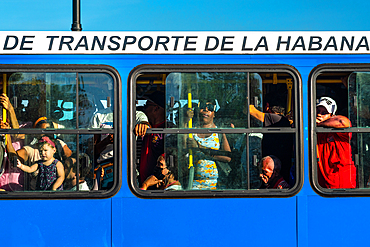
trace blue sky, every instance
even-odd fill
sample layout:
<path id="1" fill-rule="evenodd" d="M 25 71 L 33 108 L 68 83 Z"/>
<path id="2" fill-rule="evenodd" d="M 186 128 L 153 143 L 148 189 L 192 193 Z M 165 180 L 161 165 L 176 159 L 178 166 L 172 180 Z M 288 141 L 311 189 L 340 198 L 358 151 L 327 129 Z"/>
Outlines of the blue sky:
<path id="1" fill-rule="evenodd" d="M 161 0 L 81 0 L 81 20 L 83 31 L 216 31 L 335 31 L 339 30 L 346 31 L 370 31 L 370 1 L 364 0 L 339 0 L 335 1 L 321 0 L 287 0 L 283 1 L 271 0 L 221 0 Z M 72 22 L 72 0 L 0 0 L 0 6 L 1 12 L 0 31 L 70 31 Z"/>

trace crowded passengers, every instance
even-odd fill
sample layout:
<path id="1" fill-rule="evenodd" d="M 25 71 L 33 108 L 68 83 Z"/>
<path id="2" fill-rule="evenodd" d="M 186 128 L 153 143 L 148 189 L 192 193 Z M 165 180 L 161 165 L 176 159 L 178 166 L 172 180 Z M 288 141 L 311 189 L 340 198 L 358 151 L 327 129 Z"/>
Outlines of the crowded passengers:
<path id="1" fill-rule="evenodd" d="M 76 151 L 76 135 L 68 135 L 55 132 L 56 129 L 66 128 L 57 118 L 47 117 L 42 104 L 30 103 L 23 110 L 22 114 L 26 113 L 27 119 L 19 122 L 17 114 L 7 95 L 3 93 L 0 97 L 1 106 L 7 113 L 3 115 L 6 121 L 0 121 L 0 128 L 5 129 L 23 129 L 46 130 L 44 131 L 35 131 L 39 134 L 7 134 L 2 136 L 0 148 L 2 159 L 0 170 L 0 191 L 74 191 L 107 190 L 113 186 L 113 134 L 80 135 L 79 141 L 80 145 L 80 152 Z M 81 95 L 79 102 L 79 127 L 91 129 L 113 128 L 113 103 L 100 110 L 90 110 L 96 108 L 92 95 L 85 97 Z M 68 120 L 68 124 L 73 126 L 72 120 Z"/>
<path id="2" fill-rule="evenodd" d="M 156 90 L 145 98 L 146 102 L 143 107 L 136 109 L 136 124 L 133 131 L 141 143 L 140 161 L 138 165 L 138 186 L 143 190 L 165 190 L 170 180 L 179 183 L 177 189 L 196 190 L 208 190 L 240 188 L 244 181 L 238 183 L 234 181 L 246 179 L 239 174 L 242 169 L 245 173 L 246 165 L 241 163 L 240 154 L 243 150 L 236 154 L 237 137 L 218 132 L 204 133 L 183 134 L 180 138 L 158 132 L 146 134 L 147 130 L 151 128 L 164 128 L 164 126 L 170 126 L 169 119 L 165 119 L 165 93 Z M 262 140 L 262 151 L 263 157 L 259 163 L 259 167 L 251 167 L 256 170 L 254 179 L 259 181 L 257 188 L 289 189 L 295 185 L 291 177 L 291 169 L 295 166 L 291 164 L 293 150 L 293 134 L 282 134 L 271 136 L 265 134 Z M 218 125 L 225 126 L 223 122 L 217 121 L 217 117 L 223 119 L 218 111 L 220 107 L 216 99 L 209 97 L 199 99 L 196 107 L 190 108 L 184 106 L 182 121 L 177 124 L 183 128 L 202 129 L 217 129 Z M 273 107 L 273 102 L 269 101 L 272 110 L 267 108 L 267 112 L 260 112 L 251 104 L 249 108 L 250 115 L 270 127 L 291 127 L 290 121 L 284 114 L 284 107 Z M 176 169 L 176 177 L 169 180 L 169 176 L 174 174 Z M 172 157 L 176 157 L 176 162 L 169 162 Z M 235 124 L 230 123 L 231 127 L 235 128 Z M 235 157 L 239 154 L 239 160 Z M 278 141 L 273 139 L 279 137 Z M 165 146 L 165 142 L 170 143 Z"/>

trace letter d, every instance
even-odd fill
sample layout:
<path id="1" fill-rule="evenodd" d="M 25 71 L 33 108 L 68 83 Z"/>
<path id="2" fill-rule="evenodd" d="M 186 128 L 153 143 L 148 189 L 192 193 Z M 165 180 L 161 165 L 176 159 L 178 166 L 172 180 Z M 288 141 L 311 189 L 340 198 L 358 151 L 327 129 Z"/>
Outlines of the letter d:
<path id="1" fill-rule="evenodd" d="M 16 48 L 18 44 L 18 40 L 17 36 L 7 36 L 5 42 L 3 50 L 11 50 L 15 48 L 15 46 Z M 14 40 L 14 45 L 12 47 L 8 47 L 8 43 L 10 38 L 13 38 Z"/>
<path id="2" fill-rule="evenodd" d="M 211 36 L 207 36 L 206 45 L 205 47 L 205 51 L 209 51 L 216 50 L 219 44 L 219 41 L 217 37 Z M 215 40 L 215 44 L 214 47 L 211 48 L 209 47 L 210 39 L 214 39 Z"/>

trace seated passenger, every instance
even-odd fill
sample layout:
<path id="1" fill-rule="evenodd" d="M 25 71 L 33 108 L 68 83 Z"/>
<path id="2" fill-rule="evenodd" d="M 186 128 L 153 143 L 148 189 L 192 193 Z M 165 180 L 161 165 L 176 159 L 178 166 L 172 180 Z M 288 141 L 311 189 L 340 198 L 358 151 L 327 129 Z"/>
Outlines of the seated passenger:
<path id="1" fill-rule="evenodd" d="M 45 136 L 39 140 L 39 151 L 41 155 L 41 159 L 33 164 L 32 166 L 27 166 L 21 163 L 21 162 L 18 158 L 17 163 L 17 167 L 24 171 L 28 173 L 32 173 L 38 171 L 38 176 L 36 186 L 36 190 L 63 190 L 63 182 L 65 177 L 63 164 L 53 157 L 56 151 L 55 144 L 51 139 Z"/>
<path id="2" fill-rule="evenodd" d="M 105 175 L 109 175 L 109 178 L 104 179 L 100 184 L 100 175 L 98 176 L 99 180 L 99 189 L 110 189 L 113 185 L 113 144 L 114 138 L 113 134 L 103 134 L 101 135 L 94 135 L 94 155 L 95 153 L 94 162 L 94 168 L 102 167 L 109 168 L 109 173 L 105 173 Z M 111 106 L 105 109 L 99 111 L 95 113 L 90 122 L 89 128 L 104 128 L 113 129 L 113 104 Z"/>
<path id="3" fill-rule="evenodd" d="M 264 189 L 289 189 L 290 187 L 289 185 L 280 174 L 281 168 L 281 162 L 276 156 L 272 155 L 268 156 L 266 156 L 262 158 L 261 163 L 262 163 L 261 172 L 260 176 L 262 180 L 262 183 L 261 188 Z"/>
<path id="4" fill-rule="evenodd" d="M 194 171 L 195 177 L 194 177 L 192 189 L 217 189 L 218 184 L 218 168 L 217 161 L 225 162 L 227 163 L 231 161 L 231 158 L 220 152 L 221 150 L 232 153 L 229 144 L 225 134 L 211 133 L 213 134 L 193 134 L 193 138 L 187 137 L 187 147 L 192 149 L 196 152 L 193 152 L 194 158 Z M 198 128 L 218 128 L 214 123 L 216 104 L 215 100 L 200 100 L 199 107 L 199 123 Z"/>
<path id="5" fill-rule="evenodd" d="M 70 157 L 66 163 L 66 165 L 70 166 L 71 169 L 69 170 L 68 175 L 66 172 L 66 177 L 64 185 L 64 190 L 69 190 L 76 191 L 77 179 L 76 172 L 77 174 L 77 166 L 76 157 L 74 156 L 75 157 Z M 89 191 L 90 189 L 87 182 L 85 179 L 91 168 L 91 164 L 83 157 L 87 157 L 83 155 L 81 155 L 79 161 L 79 167 L 80 165 L 79 174 L 79 191 Z"/>
<path id="6" fill-rule="evenodd" d="M 263 134 L 262 143 L 262 157 L 269 155 L 279 156 L 281 160 L 282 166 L 281 174 L 286 181 L 290 181 L 290 172 L 292 164 L 292 159 L 294 135 L 285 133 L 281 134 L 277 133 L 271 134 L 265 133 L 267 134 Z M 250 115 L 256 119 L 262 122 L 264 127 L 291 127 L 289 120 L 284 116 L 285 109 L 281 106 L 278 105 L 277 101 L 270 100 L 270 105 L 268 102 L 266 105 L 265 112 L 262 112 L 256 109 L 254 105 L 250 105 L 249 108 Z M 247 113 L 245 108 L 243 113 Z"/>
<path id="7" fill-rule="evenodd" d="M 178 180 L 178 173 L 176 168 L 174 167 L 167 167 L 164 157 L 162 155 L 158 157 L 157 164 L 154 171 L 154 175 L 149 176 L 144 182 L 141 188 L 143 190 L 151 189 L 153 188 L 163 190 L 181 190 L 182 188 L 180 183 Z"/>

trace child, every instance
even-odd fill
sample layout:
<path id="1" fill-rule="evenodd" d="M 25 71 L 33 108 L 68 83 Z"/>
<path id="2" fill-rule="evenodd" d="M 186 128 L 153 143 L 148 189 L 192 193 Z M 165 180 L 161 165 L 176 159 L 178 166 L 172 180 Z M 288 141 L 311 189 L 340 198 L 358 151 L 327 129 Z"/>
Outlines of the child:
<path id="1" fill-rule="evenodd" d="M 17 167 L 24 171 L 24 172 L 31 173 L 39 170 L 37 182 L 36 186 L 36 190 L 63 190 L 63 183 L 65 176 L 63 164 L 53 157 L 56 151 L 55 144 L 49 137 L 45 136 L 39 140 L 39 149 L 41 160 L 37 161 L 31 167 L 23 165 L 19 160 L 17 160 L 18 164 Z"/>

